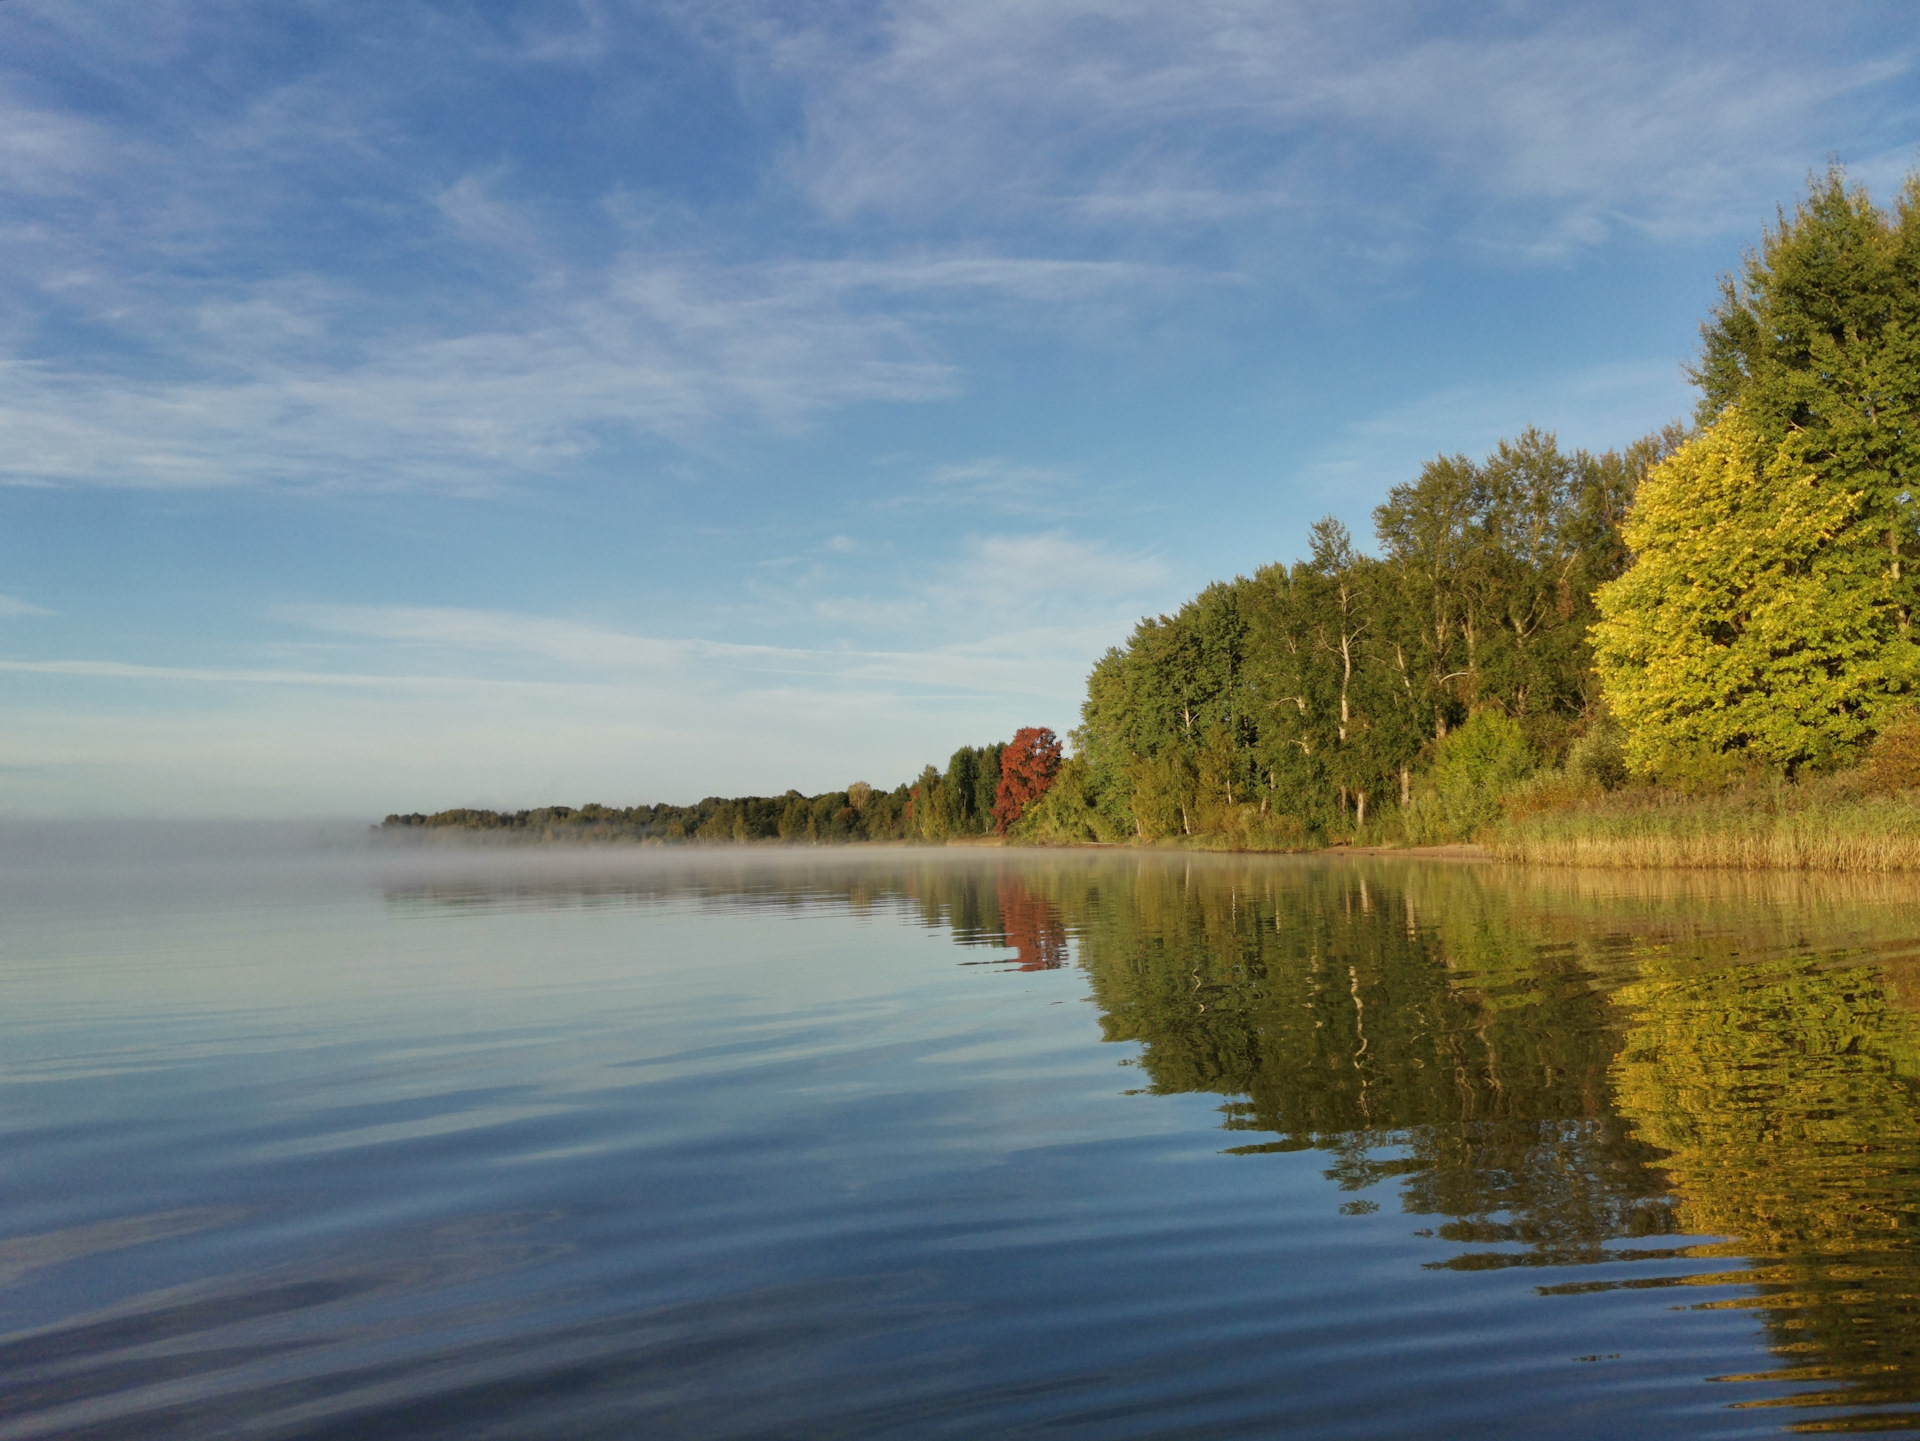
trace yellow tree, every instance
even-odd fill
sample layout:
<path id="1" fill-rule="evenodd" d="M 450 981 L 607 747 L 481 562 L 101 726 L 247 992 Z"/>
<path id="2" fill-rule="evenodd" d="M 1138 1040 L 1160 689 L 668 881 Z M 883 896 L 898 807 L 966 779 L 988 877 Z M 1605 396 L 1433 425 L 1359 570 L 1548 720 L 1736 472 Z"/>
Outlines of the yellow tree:
<path id="1" fill-rule="evenodd" d="M 1626 573 L 1596 593 L 1601 619 L 1593 630 L 1597 666 L 1610 708 L 1627 729 L 1627 759 L 1637 771 L 1657 774 L 1701 756 L 1734 753 L 1790 768 L 1840 757 L 1870 734 L 1889 697 L 1906 690 L 1915 673 L 1915 650 L 1903 623 L 1895 573 L 1868 516 L 1865 493 L 1809 465 L 1797 432 L 1771 447 L 1738 406 L 1728 406 L 1717 421 L 1648 474 L 1636 494 L 1623 531 L 1636 560 Z"/>

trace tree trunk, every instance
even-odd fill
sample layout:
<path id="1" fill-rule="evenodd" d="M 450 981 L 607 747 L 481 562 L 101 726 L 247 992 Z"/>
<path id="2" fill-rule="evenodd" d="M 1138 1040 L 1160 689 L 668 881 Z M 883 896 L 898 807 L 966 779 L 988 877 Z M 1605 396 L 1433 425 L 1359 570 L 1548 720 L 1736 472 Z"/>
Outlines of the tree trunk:
<path id="1" fill-rule="evenodd" d="M 1347 741 L 1350 722 L 1349 695 L 1350 684 L 1354 669 L 1351 651 L 1351 638 L 1343 631 L 1340 644 L 1343 666 L 1343 672 L 1340 690 L 1340 715 L 1339 738 L 1343 746 Z"/>

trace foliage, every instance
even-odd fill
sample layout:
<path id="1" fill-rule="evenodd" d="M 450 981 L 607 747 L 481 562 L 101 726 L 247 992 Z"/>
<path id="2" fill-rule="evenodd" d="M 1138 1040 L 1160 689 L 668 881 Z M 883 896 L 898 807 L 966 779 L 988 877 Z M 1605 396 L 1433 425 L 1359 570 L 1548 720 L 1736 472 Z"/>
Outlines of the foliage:
<path id="1" fill-rule="evenodd" d="M 1874 790 L 1884 792 L 1904 791 L 1920 788 L 1920 708 L 1908 708 L 1883 727 L 1873 743 L 1865 770 L 1865 781 Z"/>
<path id="2" fill-rule="evenodd" d="M 1834 762 L 1868 737 L 1884 702 L 1910 682 L 1915 660 L 1877 535 L 1862 532 L 1863 493 L 1817 474 L 1804 460 L 1798 439 L 1773 448 L 1738 406 L 1729 406 L 1715 423 L 1650 472 L 1636 494 L 1623 534 L 1637 557 L 1631 569 L 1597 593 L 1602 618 L 1594 629 L 1596 659 L 1611 709 L 1627 729 L 1626 758 L 1636 772 L 1656 775 L 1700 757 L 1736 752 L 1788 767 Z"/>
<path id="3" fill-rule="evenodd" d="M 1079 800 L 1104 834 L 1193 845 L 1242 843 L 1248 805 L 1323 843 L 1402 832 L 1411 839 L 1465 834 L 1495 818 L 1502 782 L 1467 784 L 1451 771 L 1420 777 L 1467 717 L 1497 713 L 1514 723 L 1545 769 L 1508 798 L 1518 815 L 1613 792 L 1634 772 L 1693 794 L 1760 782 L 1768 773 L 1832 769 L 1858 756 L 1920 675 L 1911 629 L 1920 551 L 1920 176 L 1885 213 L 1835 171 L 1813 181 L 1806 200 L 1764 237 L 1703 326 L 1698 432 L 1673 426 L 1605 456 L 1561 450 L 1552 436 L 1530 428 L 1479 460 L 1442 454 L 1393 490 L 1374 514 L 1376 554 L 1366 555 L 1331 517 L 1313 527 L 1306 558 L 1210 586 L 1174 614 L 1145 619 L 1092 669 L 1074 746 L 1088 767 Z"/>
<path id="4" fill-rule="evenodd" d="M 1569 745 L 1564 764 L 1565 778 L 1577 787 L 1605 792 L 1619 788 L 1628 778 L 1623 732 L 1607 713 L 1603 712 L 1595 717 L 1586 731 Z"/>
<path id="5" fill-rule="evenodd" d="M 1006 742 L 957 750 L 944 773 L 929 765 L 915 782 L 884 792 L 860 780 L 843 790 L 808 797 L 793 789 L 781 796 L 709 797 L 689 806 L 658 804 L 618 808 L 593 803 L 580 807 L 554 806 L 510 812 L 470 809 L 387 815 L 380 829 L 390 834 L 527 841 L 733 844 L 752 843 L 836 844 L 859 841 L 943 840 L 985 835 L 994 827 L 994 800 L 1001 783 L 1001 761 Z M 1029 782 L 1045 766 L 1044 753 L 1030 762 Z M 1023 730 L 1021 734 L 1051 738 L 1051 732 Z"/>
<path id="6" fill-rule="evenodd" d="M 1913 478 L 1920 463 L 1920 352 L 1920 175 L 1910 176 L 1891 214 L 1882 211 L 1836 167 L 1810 181 L 1807 197 L 1764 236 L 1758 250 L 1748 255 L 1738 277 L 1723 278 L 1721 298 L 1702 329 L 1702 351 L 1691 375 L 1703 392 L 1698 415 L 1704 425 L 1738 404 L 1771 447 L 1800 435 L 1806 461 L 1827 477 L 1840 476 L 1865 493 L 1866 508 L 1894 563 L 1914 554 Z M 1915 578 L 1906 565 L 1901 599 L 1910 606 Z"/>
<path id="7" fill-rule="evenodd" d="M 1028 808 L 1044 796 L 1053 783 L 1061 763 L 1061 744 L 1052 729 L 1028 727 L 1019 729 L 1001 757 L 995 801 L 991 813 L 995 828 L 1002 836 L 1021 818 Z"/>
<path id="8" fill-rule="evenodd" d="M 1090 765 L 1082 755 L 1065 758 L 1047 791 L 1008 831 L 1012 838 L 1046 844 L 1076 844 L 1113 841 L 1122 838 L 1113 831 L 1106 815 L 1094 804 L 1089 788 Z"/>
<path id="9" fill-rule="evenodd" d="M 1892 213 L 1883 212 L 1836 167 L 1811 180 L 1807 196 L 1723 284 L 1691 376 L 1701 388 L 1701 435 L 1648 478 L 1623 530 L 1636 564 L 1598 597 L 1604 616 L 1595 639 L 1608 697 L 1630 734 L 1627 751 L 1634 769 L 1698 787 L 1712 783 L 1731 755 L 1790 769 L 1839 763 L 1855 756 L 1920 669 L 1912 637 L 1920 535 L 1920 175 L 1911 176 Z"/>
<path id="10" fill-rule="evenodd" d="M 1494 710 L 1481 710 L 1437 744 L 1431 766 L 1416 793 L 1408 818 L 1408 835 L 1416 844 L 1467 839 L 1500 816 L 1502 798 L 1534 767 L 1535 757 L 1519 725 L 1511 718 Z"/>
<path id="11" fill-rule="evenodd" d="M 1343 526 L 1330 518 L 1313 526 L 1307 558 L 1210 586 L 1176 613 L 1142 620 L 1125 646 L 1112 649 L 1093 667 L 1074 747 L 1086 766 L 1082 798 L 1102 835 L 1187 844 L 1286 846 L 1396 833 L 1418 769 L 1450 730 L 1483 709 L 1510 716 L 1533 749 L 1555 756 L 1595 712 L 1597 696 L 1587 641 L 1593 587 L 1617 574 L 1627 558 L 1617 526 L 1640 475 L 1679 442 L 1671 432 L 1601 456 L 1561 451 L 1551 436 L 1531 429 L 1479 461 L 1444 455 L 1427 464 L 1416 481 L 1396 487 L 1374 517 L 1380 556 L 1361 554 Z"/>

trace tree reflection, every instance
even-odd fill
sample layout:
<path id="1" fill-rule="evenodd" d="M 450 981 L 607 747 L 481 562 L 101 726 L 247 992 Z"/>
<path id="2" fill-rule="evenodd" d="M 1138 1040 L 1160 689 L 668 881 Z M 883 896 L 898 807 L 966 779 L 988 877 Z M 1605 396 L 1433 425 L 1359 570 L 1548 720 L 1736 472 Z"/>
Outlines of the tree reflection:
<path id="1" fill-rule="evenodd" d="M 1750 1259 L 1759 1296 L 1712 1304 L 1761 1309 L 1785 1364 L 1763 1379 L 1812 1383 L 1823 1389 L 1797 1400 L 1913 1406 L 1920 1398 L 1920 1095 L 1916 1094 L 1915 1016 L 1890 1005 L 1882 974 L 1872 965 L 1830 966 L 1813 955 L 1762 958 L 1736 969 L 1691 976 L 1667 957 L 1649 961 L 1647 979 L 1621 990 L 1634 1018 L 1615 1072 L 1620 1108 L 1663 1151 L 1684 1229 L 1730 1238 L 1713 1250 Z M 1920 1413 L 1861 1417 L 1876 1427 L 1920 1424 Z"/>
<path id="2" fill-rule="evenodd" d="M 1019 970 L 1026 972 L 1061 969 L 1068 960 L 1067 930 L 1061 915 L 1050 902 L 1031 893 L 1017 875 L 1009 874 L 1000 876 L 996 889 L 1000 915 L 1002 944 L 1017 951 Z"/>
<path id="3" fill-rule="evenodd" d="M 1607 1070 L 1620 1044 L 1619 1015 L 1574 953 L 1514 929 L 1497 895 L 1476 884 L 1423 887 L 1352 869 L 1316 868 L 1282 876 L 1207 867 L 1141 875 L 1130 907 L 1105 907 L 1084 933 L 1081 949 L 1109 1039 L 1140 1042 L 1143 1066 L 1157 1091 L 1211 1091 L 1235 1098 L 1223 1107 L 1229 1129 L 1272 1133 L 1278 1140 L 1233 1147 L 1239 1152 L 1316 1147 L 1333 1153 L 1329 1175 L 1354 1192 L 1397 1179 L 1405 1210 L 1445 1218 L 1437 1234 L 1484 1250 L 1455 1254 L 1441 1265 L 1479 1267 L 1598 1259 L 1611 1239 L 1671 1231 L 1671 1205 L 1651 1147 L 1633 1137 L 1612 1110 Z M 1448 902 L 1444 925 L 1431 918 L 1441 898 Z"/>
<path id="4" fill-rule="evenodd" d="M 618 882 L 632 898 L 686 893 L 725 905 L 897 908 L 969 945 L 1011 949 L 1022 971 L 1083 967 L 1108 1041 L 1134 1043 L 1151 1092 L 1217 1094 L 1232 1153 L 1319 1150 L 1354 1211 L 1373 1210 L 1387 1187 L 1446 1249 L 1431 1265 L 1463 1270 L 1630 1260 L 1670 1262 L 1636 1280 L 1547 1280 L 1542 1291 L 1576 1292 L 1626 1285 L 1746 1282 L 1754 1294 L 1705 1305 L 1753 1308 L 1782 1361 L 1762 1379 L 1799 1388 L 1769 1404 L 1830 1406 L 1816 1430 L 1920 1426 L 1920 894 L 1888 880 L 1599 874 L 1390 863 L 1079 852 L 960 857 L 940 852 L 759 864 L 749 858 Z M 602 901 L 611 882 L 552 886 L 556 905 Z M 399 892 L 398 903 L 473 904 L 472 891 Z M 1670 1264 L 1676 1257 L 1724 1261 L 1704 1276 Z"/>
<path id="5" fill-rule="evenodd" d="M 1131 906 L 1109 906 L 1091 918 L 1080 949 L 1111 1039 L 1138 1041 L 1153 1090 L 1222 1093 L 1227 1128 L 1277 1136 L 1235 1152 L 1321 1148 L 1334 1158 L 1327 1174 L 1355 1192 L 1395 1180 L 1405 1211 L 1442 1218 L 1433 1233 L 1464 1248 L 1436 1264 L 1458 1269 L 1682 1256 L 1746 1258 L 1750 1270 L 1652 1278 L 1657 1283 L 1741 1280 L 1758 1294 L 1706 1305 L 1756 1308 L 1786 1365 L 1755 1379 L 1815 1387 L 1767 1404 L 1846 1406 L 1817 1429 L 1878 1429 L 1919 1423 L 1920 1305 L 1920 1027 L 1911 1008 L 1916 910 L 1904 896 L 1813 906 L 1797 884 L 1773 895 L 1749 882 L 1569 885 L 1568 878 L 1495 871 L 1322 867 L 1274 883 L 1257 870 L 1223 866 L 1141 875 Z M 1724 1239 L 1644 1250 L 1631 1239 L 1673 1233 Z M 1543 1286 L 1583 1292 L 1636 1281 Z"/>

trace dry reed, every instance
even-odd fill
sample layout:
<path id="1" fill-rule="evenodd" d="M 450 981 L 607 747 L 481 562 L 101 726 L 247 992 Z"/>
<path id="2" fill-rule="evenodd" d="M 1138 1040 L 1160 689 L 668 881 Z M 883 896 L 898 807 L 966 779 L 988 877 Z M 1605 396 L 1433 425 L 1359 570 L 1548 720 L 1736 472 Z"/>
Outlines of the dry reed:
<path id="1" fill-rule="evenodd" d="M 1873 794 L 1852 778 L 1836 777 L 1793 784 L 1782 782 L 1700 797 L 1653 790 L 1618 792 L 1509 819 L 1485 838 L 1490 851 L 1501 859 L 1538 864 L 1644 869 L 1800 870 L 1871 874 L 1920 870 L 1920 792 Z"/>

